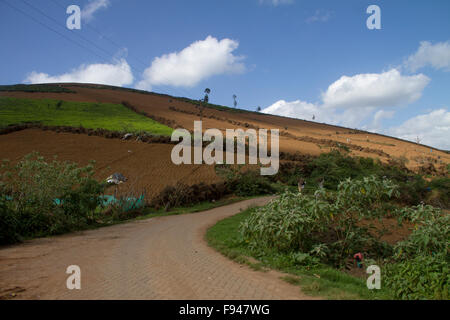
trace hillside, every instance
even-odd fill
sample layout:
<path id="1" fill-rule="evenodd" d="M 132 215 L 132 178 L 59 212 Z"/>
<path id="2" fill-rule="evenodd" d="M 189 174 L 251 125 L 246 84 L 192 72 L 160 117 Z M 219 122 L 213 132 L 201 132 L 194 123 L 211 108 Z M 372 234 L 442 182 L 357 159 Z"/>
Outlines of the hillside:
<path id="1" fill-rule="evenodd" d="M 37 122 L 47 125 L 99 128 L 124 132 L 142 130 L 155 134 L 169 135 L 172 128 L 182 127 L 192 131 L 194 121 L 200 119 L 200 110 L 193 100 L 129 89 L 99 85 L 77 84 L 59 84 L 38 86 L 0 87 L 0 98 L 3 97 L 0 112 L 2 126 L 14 123 Z M 220 180 L 216 175 L 212 166 L 194 165 L 175 166 L 170 159 L 171 145 L 157 143 L 145 144 L 134 141 L 125 141 L 66 132 L 40 130 L 35 128 L 0 135 L 1 158 L 16 160 L 33 151 L 38 151 L 49 158 L 56 154 L 61 160 L 70 160 L 85 164 L 90 160 L 96 160 L 98 167 L 97 176 L 103 179 L 113 172 L 121 172 L 133 181 L 133 189 L 145 189 L 148 195 L 156 195 L 166 186 L 181 181 L 189 185 L 201 183 L 213 183 Z M 276 116 L 213 105 L 209 105 L 203 112 L 203 130 L 210 128 L 226 129 L 247 128 L 280 129 L 280 151 L 287 153 L 314 156 L 336 149 L 347 150 L 350 155 L 380 159 L 384 163 L 404 163 L 409 169 L 416 170 L 421 167 L 433 167 L 443 171 L 450 162 L 450 155 L 446 152 L 394 138 L 347 128 L 302 120 Z M 62 107 L 65 111 L 57 110 L 57 101 L 63 101 Z"/>

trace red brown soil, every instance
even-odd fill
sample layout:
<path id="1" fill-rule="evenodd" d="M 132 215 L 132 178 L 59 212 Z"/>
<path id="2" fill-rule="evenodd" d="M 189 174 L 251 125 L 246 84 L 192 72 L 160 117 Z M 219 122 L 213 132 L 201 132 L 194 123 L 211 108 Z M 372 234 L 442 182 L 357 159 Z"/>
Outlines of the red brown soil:
<path id="1" fill-rule="evenodd" d="M 317 155 L 321 153 L 330 151 L 330 140 L 342 144 L 347 144 L 348 138 L 352 155 L 363 156 L 378 158 L 386 163 L 389 159 L 385 154 L 392 158 L 405 157 L 408 161 L 407 166 L 412 169 L 431 163 L 436 167 L 450 163 L 450 155 L 442 151 L 433 149 L 432 154 L 429 147 L 393 138 L 346 128 L 301 120 L 250 112 L 231 112 L 205 108 L 203 115 L 203 130 L 210 128 L 226 129 L 245 128 L 246 124 L 250 127 L 270 129 L 275 128 L 285 132 L 280 138 L 280 150 L 292 153 L 299 152 L 304 154 Z M 16 92 L 0 92 L 0 96 L 41 99 L 45 98 L 74 101 L 121 103 L 126 101 L 140 111 L 173 121 L 179 126 L 192 130 L 194 120 L 200 120 L 199 109 L 192 104 L 167 96 L 152 94 L 148 94 L 103 88 L 99 89 L 94 86 L 69 84 L 62 85 L 77 93 L 38 93 Z M 375 149 L 379 154 L 374 153 Z"/>
<path id="2" fill-rule="evenodd" d="M 402 223 L 402 225 L 399 225 L 397 219 L 393 218 L 384 218 L 380 221 L 379 219 L 365 220 L 361 221 L 360 225 L 362 226 L 369 227 L 371 231 L 370 232 L 375 236 L 379 236 L 381 241 L 385 241 L 390 244 L 393 245 L 400 241 L 405 240 L 411 233 L 412 224 L 407 222 Z"/>
<path id="3" fill-rule="evenodd" d="M 82 134 L 60 133 L 44 131 L 36 129 L 29 129 L 0 136 L 0 159 L 8 158 L 15 161 L 34 150 L 49 158 L 58 155 L 59 159 L 75 161 L 83 165 L 94 159 L 97 163 L 97 176 L 103 179 L 115 172 L 120 172 L 129 178 L 127 189 L 139 193 L 145 188 L 148 196 L 152 197 L 161 191 L 165 186 L 183 182 L 189 185 L 200 183 L 212 184 L 220 180 L 215 174 L 213 166 L 185 165 L 177 166 L 171 163 L 170 154 L 173 145 L 139 143 L 134 141 L 124 141 Z M 316 155 L 329 151 L 338 143 L 349 146 L 352 155 L 378 158 L 384 162 L 394 161 L 400 157 L 408 159 L 407 166 L 411 169 L 438 167 L 450 163 L 450 154 L 436 150 L 431 153 L 428 147 L 392 138 L 345 128 L 307 121 L 250 112 L 222 111 L 206 107 L 203 114 L 203 130 L 210 128 L 226 129 L 251 128 L 280 129 L 280 150 L 293 154 L 298 152 L 304 155 Z M 168 96 L 133 92 L 89 85 L 63 84 L 77 93 L 52 93 L 0 92 L 0 96 L 40 99 L 47 98 L 61 100 L 76 101 L 122 103 L 126 101 L 128 105 L 137 110 L 170 122 L 176 127 L 183 127 L 192 131 L 194 120 L 200 120 L 199 109 L 194 105 Z"/>
<path id="4" fill-rule="evenodd" d="M 105 179 L 114 172 L 119 172 L 129 179 L 126 183 L 127 191 L 134 191 L 140 195 L 144 189 L 149 199 L 155 196 L 167 185 L 175 185 L 178 181 L 190 185 L 197 184 L 202 182 L 208 184 L 219 182 L 220 180 L 215 173 L 213 166 L 205 165 L 186 165 L 182 164 L 178 166 L 172 163 L 170 155 L 173 145 L 165 144 L 150 144 L 132 141 L 124 141 L 80 134 L 64 133 L 59 133 L 37 129 L 28 129 L 0 136 L 0 158 L 15 162 L 21 159 L 24 155 L 37 151 L 47 159 L 52 159 L 55 154 L 59 160 L 65 160 L 77 162 L 81 165 L 86 165 L 92 160 L 96 161 L 95 165 L 97 178 Z"/>

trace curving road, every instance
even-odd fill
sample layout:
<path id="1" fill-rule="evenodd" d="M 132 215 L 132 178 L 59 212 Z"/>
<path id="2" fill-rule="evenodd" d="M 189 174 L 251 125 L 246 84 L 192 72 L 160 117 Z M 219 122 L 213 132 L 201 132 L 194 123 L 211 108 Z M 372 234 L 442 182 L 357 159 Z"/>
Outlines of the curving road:
<path id="1" fill-rule="evenodd" d="M 222 219 L 237 213 L 251 205 L 262 205 L 270 201 L 270 196 L 241 202 L 198 213 L 154 218 L 126 223 L 67 235 L 33 240 L 25 243 L 0 249 L 0 297 L 24 299 L 309 299 L 297 287 L 280 280 L 281 273 L 271 271 L 266 273 L 254 271 L 246 266 L 240 265 L 226 258 L 208 246 L 204 238 L 207 228 Z M 81 269 L 81 290 L 67 290 L 66 285 L 66 268 L 70 265 L 78 265 Z"/>

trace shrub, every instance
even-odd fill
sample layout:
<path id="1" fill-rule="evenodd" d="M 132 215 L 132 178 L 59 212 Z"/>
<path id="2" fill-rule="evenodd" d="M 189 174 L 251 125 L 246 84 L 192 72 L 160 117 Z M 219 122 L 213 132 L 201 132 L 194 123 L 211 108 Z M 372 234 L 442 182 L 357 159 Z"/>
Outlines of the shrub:
<path id="1" fill-rule="evenodd" d="M 8 201 L 4 195 L 0 195 L 0 244 L 8 244 L 16 242 L 20 240 L 20 237 L 18 233 L 19 222 L 17 218 L 9 208 L 8 205 Z"/>
<path id="2" fill-rule="evenodd" d="M 450 297 L 449 290 L 450 276 L 449 259 L 445 254 L 440 253 L 435 255 L 418 255 L 412 258 L 393 264 L 387 264 L 385 273 L 383 279 L 385 285 L 393 291 L 395 298 L 402 299 L 410 299 L 414 300 L 421 299 L 441 299 L 448 300 Z"/>
<path id="3" fill-rule="evenodd" d="M 397 260 L 408 259 L 418 254 L 430 256 L 439 253 L 447 253 L 450 242 L 450 215 L 443 213 L 440 209 L 427 205 L 422 204 L 416 207 L 400 209 L 398 213 L 400 220 L 407 220 L 415 224 L 414 230 L 406 240 L 398 243 L 395 248 Z"/>
<path id="4" fill-rule="evenodd" d="M 260 175 L 259 171 L 246 171 L 235 180 L 231 182 L 232 188 L 235 194 L 239 196 L 253 196 L 257 195 L 270 194 L 274 192 L 275 190 L 271 185 L 267 178 Z"/>
<path id="5" fill-rule="evenodd" d="M 276 188 L 272 186 L 268 177 L 260 175 L 259 170 L 244 170 L 242 165 L 237 166 L 223 165 L 217 165 L 216 168 L 217 173 L 224 178 L 226 182 L 229 186 L 233 193 L 239 196 L 251 196 L 267 194 L 271 194 L 275 192 Z"/>
<path id="6" fill-rule="evenodd" d="M 404 299 L 446 299 L 450 298 L 449 291 L 450 275 L 448 266 L 450 261 L 448 251 L 450 240 L 450 216 L 439 209 L 431 206 L 422 204 L 415 207 L 402 209 L 397 212 L 400 220 L 407 220 L 415 224 L 414 230 L 407 239 L 396 244 L 394 249 L 395 253 L 391 260 L 385 264 L 386 271 L 385 284 L 391 288 L 397 298 Z"/>
<path id="7" fill-rule="evenodd" d="M 83 227 L 96 221 L 93 213 L 101 203 L 99 196 L 104 192 L 106 186 L 93 179 L 94 170 L 92 164 L 85 167 L 78 167 L 75 163 L 61 162 L 55 159 L 51 162 L 47 162 L 36 152 L 26 156 L 15 165 L 4 160 L 0 177 L 0 194 L 7 195 L 9 200 L 3 201 L 2 212 L 4 224 L 3 228 L 9 230 L 8 234 L 13 234 L 17 236 L 8 237 L 11 241 L 17 240 L 18 236 L 27 237 L 55 234 Z M 3 242 L 11 242 L 4 239 Z"/>
<path id="8" fill-rule="evenodd" d="M 326 213 L 331 206 L 326 202 L 320 201 L 288 191 L 280 195 L 278 199 L 272 201 L 267 205 L 257 210 L 253 211 L 248 219 L 241 224 L 241 232 L 245 240 L 249 242 L 252 247 L 264 247 L 281 251 L 294 251 L 309 252 L 312 248 L 313 244 L 318 241 L 316 234 L 325 231 L 327 224 L 326 222 L 329 218 Z"/>
<path id="9" fill-rule="evenodd" d="M 175 207 L 190 205 L 205 201 L 217 200 L 229 193 L 229 186 L 225 183 L 220 183 L 209 185 L 202 183 L 195 185 L 189 186 L 183 183 L 178 183 L 173 186 L 167 186 L 159 195 L 152 199 L 150 205 L 158 210 L 162 207 L 166 210 Z"/>
<path id="10" fill-rule="evenodd" d="M 442 177 L 440 178 L 436 178 L 432 180 L 429 184 L 430 190 L 431 188 L 431 193 L 426 197 L 427 203 L 443 208 L 450 208 L 450 178 L 446 177 Z"/>
<path id="11" fill-rule="evenodd" d="M 243 237 L 253 248 L 262 247 L 273 249 L 283 252 L 291 251 L 312 254 L 320 258 L 324 262 L 340 267 L 344 266 L 346 261 L 354 253 L 365 250 L 373 250 L 369 254 L 378 255 L 383 246 L 377 242 L 376 238 L 370 234 L 366 228 L 358 225 L 360 219 L 369 218 L 383 214 L 381 210 L 383 201 L 397 194 L 396 186 L 388 179 L 381 180 L 373 176 L 358 180 L 348 179 L 340 183 L 337 192 L 327 192 L 322 188 L 317 190 L 313 196 L 299 194 L 287 191 L 278 198 L 267 205 L 251 213 L 250 218 L 242 223 L 241 230 Z"/>
<path id="12" fill-rule="evenodd" d="M 394 196 L 399 197 L 398 186 L 388 179 L 380 179 L 375 176 L 370 176 L 355 180 L 349 178 L 339 183 L 336 204 L 337 207 L 349 212 L 355 212 L 362 216 L 366 217 L 379 215 L 378 209 L 379 209 L 384 200 L 388 200 Z"/>

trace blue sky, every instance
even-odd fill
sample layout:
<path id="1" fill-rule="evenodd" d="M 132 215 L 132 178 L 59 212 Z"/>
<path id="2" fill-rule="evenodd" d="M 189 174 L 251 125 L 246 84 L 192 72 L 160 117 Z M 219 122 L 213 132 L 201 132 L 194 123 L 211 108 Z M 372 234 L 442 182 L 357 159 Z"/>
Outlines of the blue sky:
<path id="1" fill-rule="evenodd" d="M 200 99 L 204 88 L 211 88 L 210 102 L 232 106 L 232 94 L 237 94 L 238 107 L 253 110 L 260 105 L 264 112 L 318 121 L 374 131 L 414 140 L 440 148 L 450 149 L 450 1 L 445 0 L 421 1 L 377 1 L 347 0 L 343 1 L 267 0 L 188 1 L 180 0 L 151 1 L 137 0 L 0 0 L 0 36 L 3 45 L 0 51 L 0 84 L 71 81 L 106 83 Z M 68 30 L 66 8 L 73 3 L 82 9 L 81 30 Z M 373 3 L 381 9 L 381 30 L 369 30 L 365 23 L 370 15 L 365 11 Z"/>

